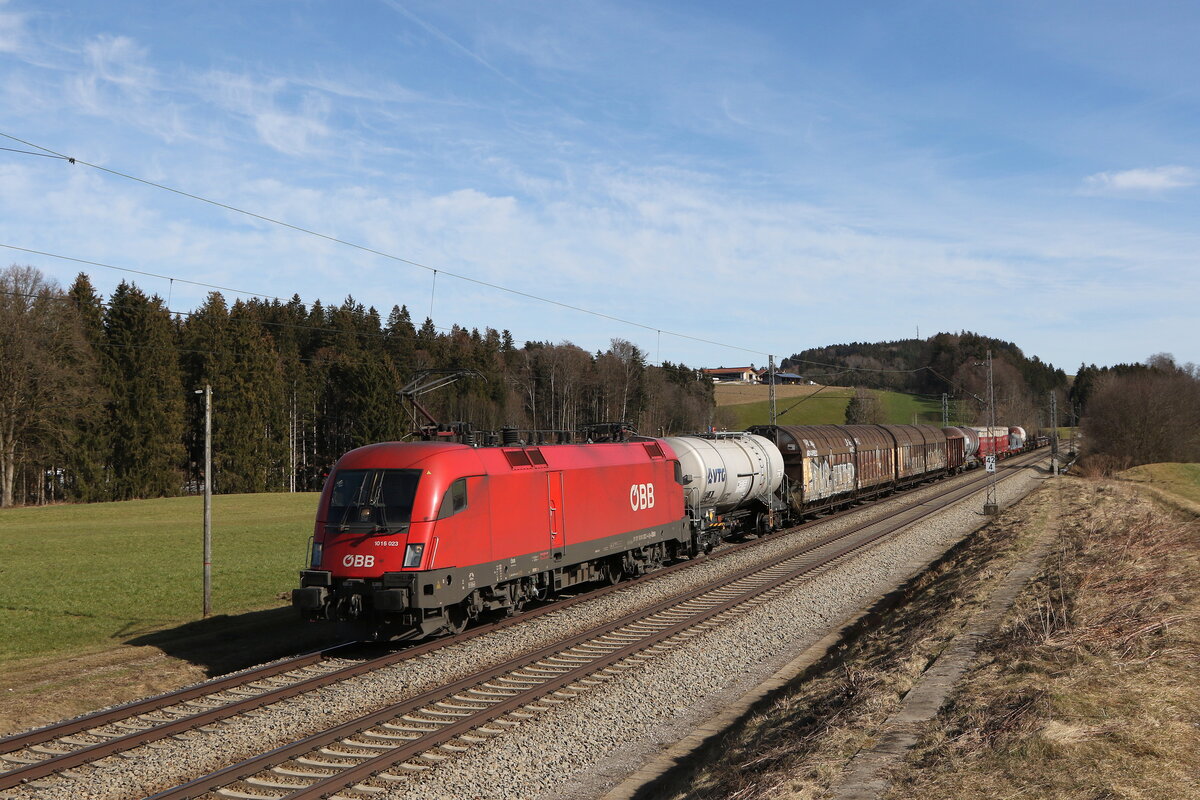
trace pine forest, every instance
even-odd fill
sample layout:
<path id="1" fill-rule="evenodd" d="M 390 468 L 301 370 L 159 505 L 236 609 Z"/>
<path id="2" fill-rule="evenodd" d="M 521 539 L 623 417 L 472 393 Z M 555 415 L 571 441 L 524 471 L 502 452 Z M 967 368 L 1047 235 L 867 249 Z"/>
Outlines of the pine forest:
<path id="1" fill-rule="evenodd" d="M 467 376 L 448 388 L 422 396 L 419 401 L 439 421 L 467 420 L 480 429 L 573 430 L 595 422 L 624 422 L 643 432 L 657 434 L 700 430 L 712 422 L 712 385 L 697 371 L 675 364 L 647 365 L 645 353 L 627 340 L 615 339 L 605 352 L 590 353 L 568 342 L 527 342 L 518 348 L 507 331 L 435 327 L 430 319 L 415 327 L 405 306 L 393 307 L 387 317 L 349 297 L 339 306 L 255 299 L 228 302 L 216 291 L 191 313 L 172 313 L 161 299 L 123 282 L 105 302 L 84 273 L 65 292 L 32 267 L 12 266 L 0 272 L 0 505 L 135 499 L 195 492 L 203 484 L 203 386 L 212 386 L 213 492 L 230 493 L 319 489 L 330 466 L 347 450 L 374 442 L 405 439 L 423 420 L 405 412 L 397 392 L 415 373 L 430 369 L 468 370 Z"/>

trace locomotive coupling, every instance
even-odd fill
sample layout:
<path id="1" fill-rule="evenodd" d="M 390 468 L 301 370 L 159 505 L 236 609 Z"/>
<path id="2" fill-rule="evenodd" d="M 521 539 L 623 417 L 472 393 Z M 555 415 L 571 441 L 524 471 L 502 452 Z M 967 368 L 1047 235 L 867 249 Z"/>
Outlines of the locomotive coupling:
<path id="1" fill-rule="evenodd" d="M 301 570 L 300 575 L 300 588 L 292 589 L 292 605 L 308 617 L 313 618 L 323 616 L 323 610 L 329 600 L 332 575 L 330 571 L 322 570 Z"/>
<path id="2" fill-rule="evenodd" d="M 327 601 L 329 591 L 324 587 L 304 587 L 292 589 L 292 606 L 311 616 L 321 610 Z"/>

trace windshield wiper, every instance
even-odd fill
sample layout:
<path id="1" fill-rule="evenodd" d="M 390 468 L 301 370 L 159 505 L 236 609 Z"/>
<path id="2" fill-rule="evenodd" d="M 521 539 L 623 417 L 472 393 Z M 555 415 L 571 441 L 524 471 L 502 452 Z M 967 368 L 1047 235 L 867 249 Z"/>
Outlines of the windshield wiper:
<path id="1" fill-rule="evenodd" d="M 380 496 L 382 492 L 383 478 L 383 474 L 379 473 L 373 487 L 372 494 L 370 501 L 370 507 L 376 510 L 378 514 L 378 518 L 374 527 L 371 533 L 389 533 L 388 528 L 385 503 L 381 502 Z"/>
<path id="2" fill-rule="evenodd" d="M 365 475 L 364 479 L 359 486 L 353 501 L 347 503 L 346 508 L 338 527 L 339 533 L 344 533 L 349 531 L 349 518 L 353 509 L 361 509 L 362 505 L 362 495 L 367 482 Z"/>

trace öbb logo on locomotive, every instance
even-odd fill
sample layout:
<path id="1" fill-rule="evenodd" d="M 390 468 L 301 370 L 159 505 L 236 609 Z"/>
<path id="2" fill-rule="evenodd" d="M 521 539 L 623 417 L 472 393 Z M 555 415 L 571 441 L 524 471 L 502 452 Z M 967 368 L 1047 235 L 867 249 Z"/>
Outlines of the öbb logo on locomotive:
<path id="1" fill-rule="evenodd" d="M 647 510 L 655 506 L 654 483 L 648 483 L 646 484 L 635 484 L 630 487 L 630 502 L 631 506 L 634 511 Z"/>
<path id="2" fill-rule="evenodd" d="M 375 556 L 371 555 L 355 554 L 348 554 L 341 560 L 344 567 L 373 567 L 375 563 Z"/>

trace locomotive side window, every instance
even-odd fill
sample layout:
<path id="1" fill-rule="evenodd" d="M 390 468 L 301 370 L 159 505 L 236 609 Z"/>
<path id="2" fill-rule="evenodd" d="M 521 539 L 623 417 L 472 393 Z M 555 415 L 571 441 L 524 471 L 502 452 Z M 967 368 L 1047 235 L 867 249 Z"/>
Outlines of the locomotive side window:
<path id="1" fill-rule="evenodd" d="M 438 519 L 443 519 L 458 513 L 467 508 L 467 487 L 465 478 L 460 478 L 453 482 L 444 497 L 438 515 Z"/>
<path id="2" fill-rule="evenodd" d="M 394 529 L 411 523 L 412 509 L 421 470 L 342 470 L 332 475 L 333 486 L 330 497 L 328 520 L 346 530 L 368 525 L 374 528 Z"/>

